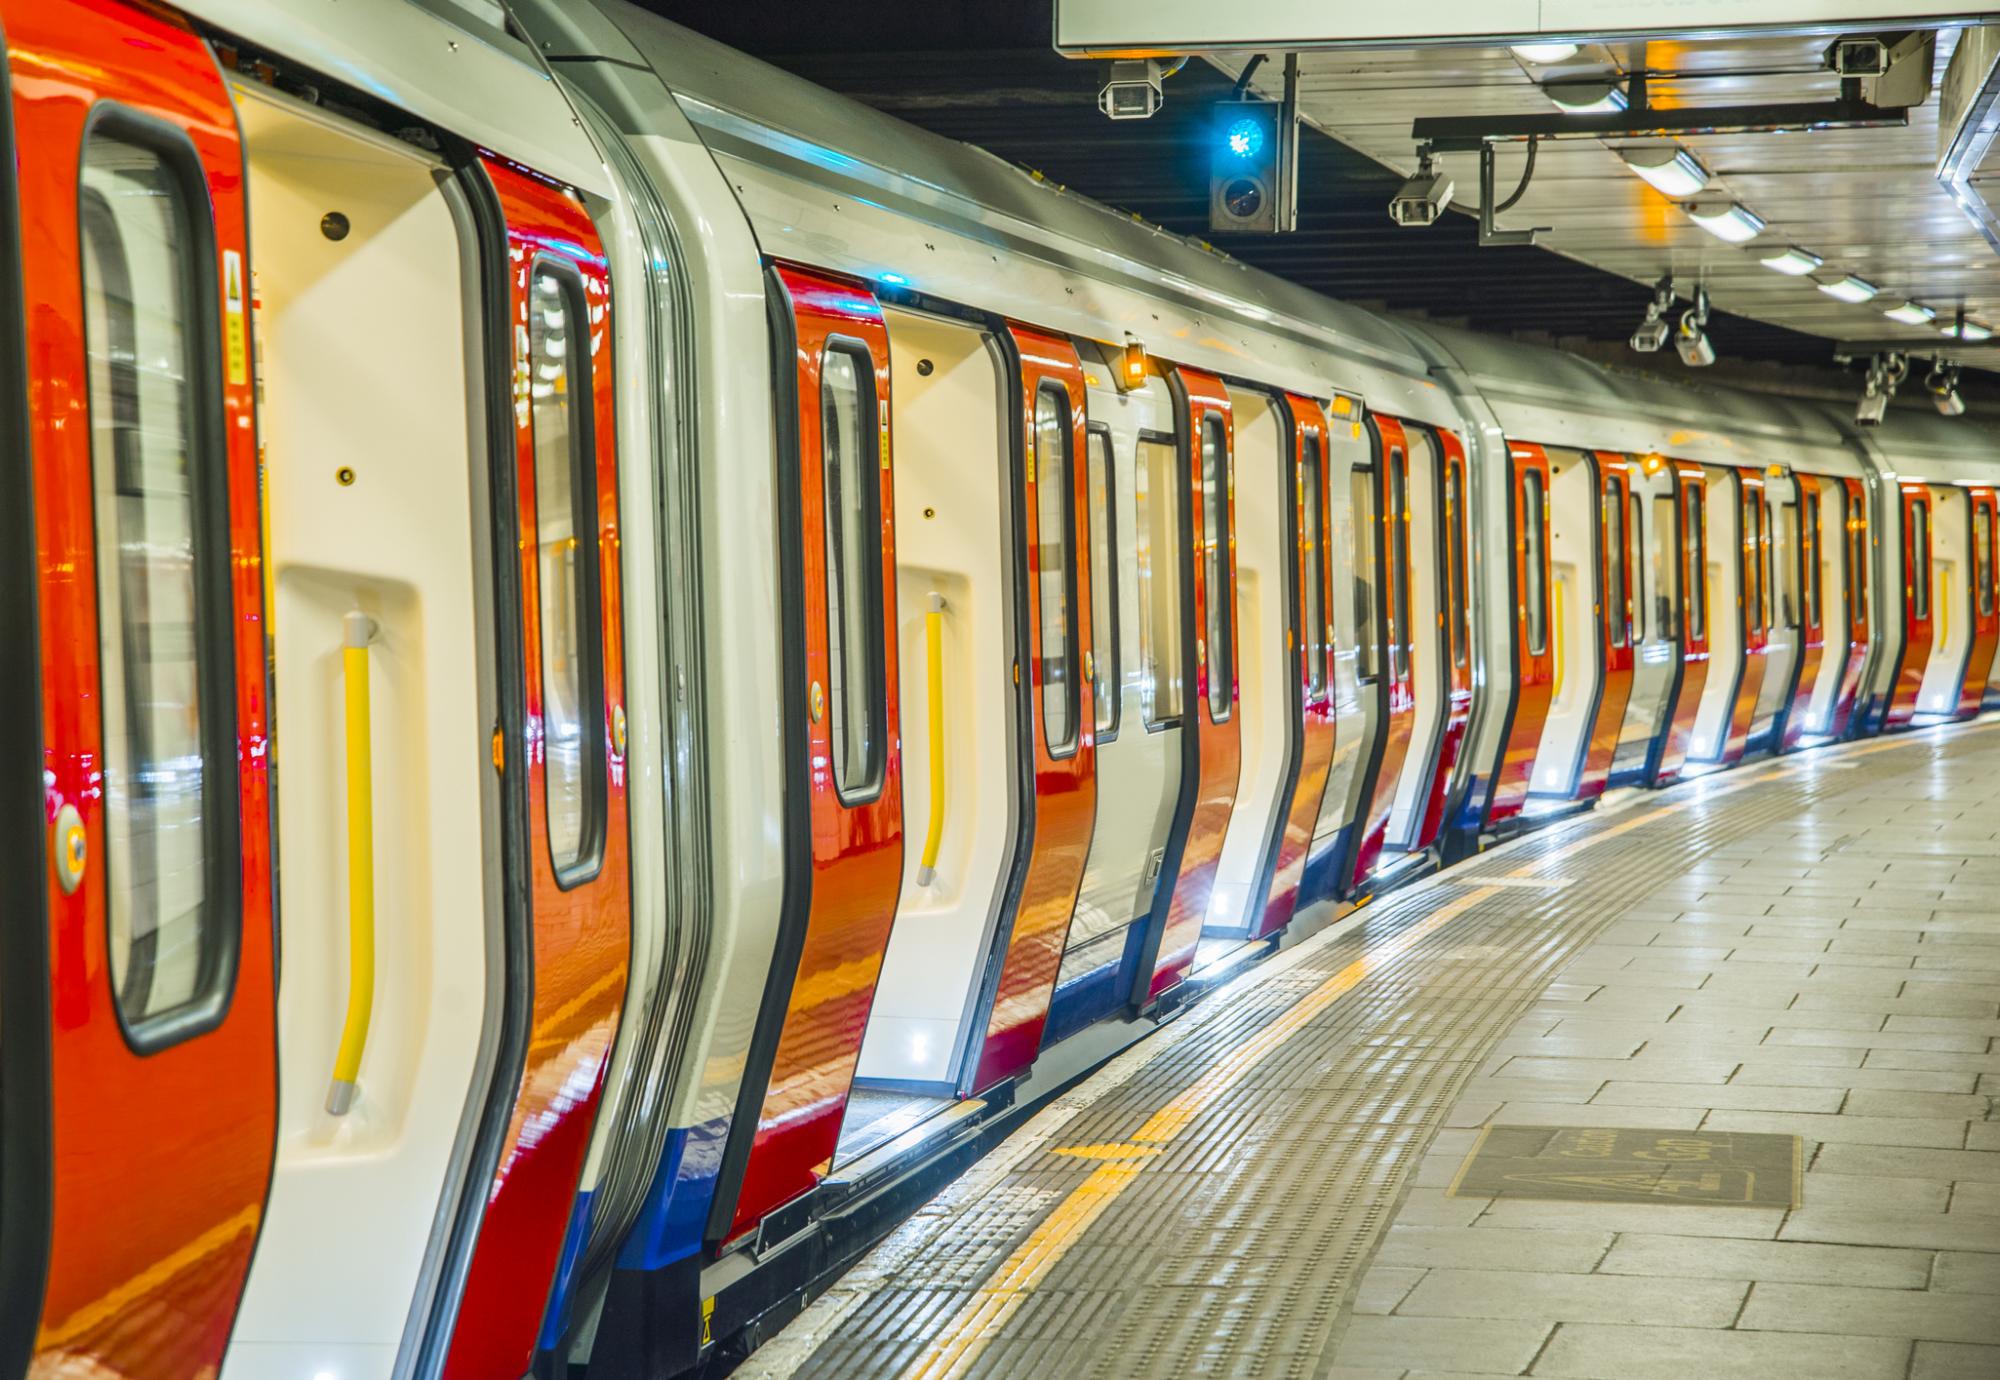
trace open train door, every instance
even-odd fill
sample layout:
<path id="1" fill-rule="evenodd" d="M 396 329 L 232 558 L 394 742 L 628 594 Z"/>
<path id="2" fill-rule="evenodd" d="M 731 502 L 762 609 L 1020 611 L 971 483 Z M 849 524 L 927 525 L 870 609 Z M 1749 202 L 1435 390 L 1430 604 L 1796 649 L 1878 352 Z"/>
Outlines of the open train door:
<path id="1" fill-rule="evenodd" d="M 1508 514 L 1513 546 L 1512 587 L 1516 604 L 1516 658 L 1519 671 L 1501 766 L 1495 778 L 1486 820 L 1489 824 L 1520 815 L 1526 805 L 1536 759 L 1554 693 L 1556 660 L 1549 608 L 1551 580 L 1550 502 L 1551 462 L 1541 445 L 1516 443 L 1509 445 L 1510 465 Z"/>
<path id="2" fill-rule="evenodd" d="M 1866 485 L 1860 478 L 1842 478 L 1842 551 L 1839 566 L 1846 620 L 1847 652 L 1825 730 L 1831 737 L 1845 737 L 1856 706 L 1860 699 L 1871 634 L 1870 589 L 1871 548 Z"/>
<path id="3" fill-rule="evenodd" d="M 1297 557 L 1286 663 L 1295 667 L 1293 700 L 1301 729 L 1296 772 L 1284 810 L 1264 907 L 1250 922 L 1246 936 L 1256 940 L 1281 930 L 1293 917 L 1331 766 L 1335 742 L 1333 600 L 1328 541 L 1331 524 L 1327 417 L 1318 401 L 1286 393 L 1281 400 L 1289 425 L 1293 469 L 1291 538 Z"/>
<path id="4" fill-rule="evenodd" d="M 1978 715 L 2000 645 L 2000 591 L 1995 588 L 2000 574 L 2000 497 L 1993 488 L 1971 488 L 1966 492 L 1970 503 L 1971 548 L 1969 564 L 1973 587 L 1971 601 L 1973 636 L 1955 716 L 1964 720 Z"/>
<path id="5" fill-rule="evenodd" d="M 1168 848 L 1173 884 L 1163 889 L 1164 917 L 1156 909 L 1132 996 L 1143 1007 L 1180 982 L 1191 966 L 1202 930 L 1239 779 L 1240 733 L 1237 721 L 1233 421 L 1227 388 L 1215 376 L 1185 367 L 1175 367 L 1168 381 L 1177 406 L 1189 515 L 1184 548 L 1192 558 L 1192 664 L 1186 678 L 1196 691 L 1185 722 L 1195 727 L 1193 750 L 1183 749 L 1181 844 L 1177 866 Z"/>
<path id="6" fill-rule="evenodd" d="M 1663 786 L 1678 780 L 1687 763 L 1706 686 L 1710 661 L 1707 561 L 1707 477 L 1701 465 L 1674 462 L 1674 542 L 1671 549 L 1678 552 L 1682 675 L 1668 710 L 1668 725 L 1654 784 Z"/>
<path id="7" fill-rule="evenodd" d="M 1442 453 L 1442 490 L 1438 511 L 1441 531 L 1436 558 L 1439 563 L 1442 598 L 1439 616 L 1444 633 L 1442 649 L 1445 661 L 1445 718 L 1428 792 L 1412 844 L 1418 849 L 1429 848 L 1440 836 L 1449 793 L 1456 774 L 1471 718 L 1474 690 L 1469 553 L 1470 512 L 1467 458 L 1462 441 L 1453 431 L 1440 428 L 1434 431 Z"/>
<path id="8" fill-rule="evenodd" d="M 1600 539 L 1597 600 L 1604 657 L 1603 683 L 1590 730 L 1576 795 L 1577 799 L 1599 798 L 1607 788 L 1632 689 L 1635 667 L 1634 646 L 1632 534 L 1626 521 L 1631 511 L 1630 462 L 1618 452 L 1595 451 L 1600 474 L 1598 499 Z"/>
<path id="9" fill-rule="evenodd" d="M 732 1239 L 757 1226 L 767 1213 L 811 1190 L 831 1167 L 899 897 L 904 847 L 899 731 L 889 340 L 881 306 L 864 285 L 781 264 L 770 271 L 781 498 L 779 556 L 784 603 L 786 880 L 778 943 L 724 1153 L 708 1235 L 711 1242 Z"/>
<path id="10" fill-rule="evenodd" d="M 1026 605 L 1034 800 L 1032 841 L 1013 921 L 992 980 L 987 1022 L 969 1090 L 977 1093 L 1026 1070 L 1039 1051 L 1092 837 L 1096 816 L 1094 665 L 1090 629 L 1080 611 L 1091 608 L 1086 450 L 1085 382 L 1081 361 L 1071 341 L 1010 322 L 1010 336 L 1019 358 L 1017 477 L 1025 492 L 1023 539 L 1031 593 Z"/>
<path id="11" fill-rule="evenodd" d="M 1409 468 L 1408 439 L 1401 421 L 1385 414 L 1372 413 L 1369 418 L 1381 459 L 1380 524 L 1375 540 L 1379 547 L 1383 585 L 1379 602 L 1387 661 L 1382 684 L 1384 729 L 1379 736 L 1376 760 L 1362 797 L 1361 813 L 1354 825 L 1354 853 L 1344 885 L 1348 891 L 1358 891 L 1380 863 L 1401 777 L 1414 735 L 1417 705 L 1412 651 Z"/>
<path id="12" fill-rule="evenodd" d="M 1897 498 L 1901 506 L 1900 548 L 1895 568 L 1900 574 L 1902 583 L 1900 604 L 1905 630 L 1900 661 L 1892 681 L 1883 723 L 1885 729 L 1908 728 L 1912 722 L 1930 656 L 1935 624 L 1932 593 L 1932 524 L 1933 502 L 1928 485 L 1918 482 L 1900 482 Z"/>
<path id="13" fill-rule="evenodd" d="M 1798 488 L 1799 519 L 1799 547 L 1796 557 L 1801 574 L 1802 608 L 1798 611 L 1801 643 L 1800 663 L 1790 706 L 1784 714 L 1780 751 L 1796 748 L 1805 733 L 1811 705 L 1821 675 L 1827 640 L 1824 615 L 1824 505 L 1828 482 L 1801 472 L 1793 476 Z"/>
<path id="14" fill-rule="evenodd" d="M 0 212 L 0 419 L 0 658 L 0 837 L 17 873 L 0 898 L 0 1374 L 213 1378 L 221 1364 L 265 1207 L 276 1122 L 266 643 L 249 335 L 243 153 L 227 90 L 204 42 L 164 10 L 112 0 L 3 0 L 8 86 L 0 131 L 16 205 Z"/>
<path id="15" fill-rule="evenodd" d="M 610 276 L 600 234 L 576 194 L 486 154 L 480 164 L 505 232 L 504 256 L 489 266 L 489 289 L 505 313 L 487 341 L 500 524 L 501 597 L 502 713 L 493 751 L 505 783 L 508 890 L 520 898 L 508 938 L 509 1004 L 472 1170 L 487 1183 L 462 1206 L 452 1241 L 465 1278 L 454 1312 L 427 1340 L 451 1380 L 527 1371 L 567 1232 L 621 1013 L 630 951 L 626 749 Z"/>

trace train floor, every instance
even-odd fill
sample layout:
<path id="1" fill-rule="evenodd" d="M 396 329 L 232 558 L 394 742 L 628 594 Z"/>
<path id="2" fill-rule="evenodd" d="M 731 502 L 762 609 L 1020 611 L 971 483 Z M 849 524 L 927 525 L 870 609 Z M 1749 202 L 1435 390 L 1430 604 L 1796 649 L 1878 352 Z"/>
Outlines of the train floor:
<path id="1" fill-rule="evenodd" d="M 1354 1380 L 1521 1375 L 1640 1380 L 1940 1380 L 2000 1377 L 2000 724 L 1983 723 L 1812 752 L 1625 799 L 1530 835 L 1378 900 L 1244 973 L 1066 1092 L 879 1245 L 737 1372 L 760 1377 L 1277 1376 Z"/>

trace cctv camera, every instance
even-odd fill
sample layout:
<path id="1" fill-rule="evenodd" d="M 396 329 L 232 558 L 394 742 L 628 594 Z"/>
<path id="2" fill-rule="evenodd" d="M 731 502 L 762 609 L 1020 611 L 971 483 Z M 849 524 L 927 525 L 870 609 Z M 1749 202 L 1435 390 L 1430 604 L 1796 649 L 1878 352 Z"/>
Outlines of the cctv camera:
<path id="1" fill-rule="evenodd" d="M 1880 76 L 1888 70 L 1890 63 L 1889 45 L 1883 38 L 1876 36 L 1838 38 L 1824 52 L 1824 65 L 1842 77 Z"/>
<path id="2" fill-rule="evenodd" d="M 1111 61 L 1098 98 L 1099 109 L 1109 118 L 1115 120 L 1145 119 L 1156 113 L 1163 104 L 1163 71 L 1159 61 L 1148 59 Z"/>
<path id="3" fill-rule="evenodd" d="M 1856 421 L 1859 426 L 1880 426 L 1884 419 L 1889 400 L 1888 394 L 1875 388 L 1872 382 L 1857 406 Z"/>
<path id="4" fill-rule="evenodd" d="M 1658 351 L 1666 345 L 1671 329 L 1671 323 L 1664 318 L 1649 313 L 1648 317 L 1634 332 L 1630 339 L 1630 346 L 1634 351 L 1650 353 Z"/>
<path id="5" fill-rule="evenodd" d="M 1449 176 L 1435 169 L 1427 153 L 1421 160 L 1418 172 L 1404 183 L 1389 204 L 1391 218 L 1399 225 L 1409 227 L 1430 226 L 1441 216 L 1451 203 L 1455 188 Z"/>
<path id="6" fill-rule="evenodd" d="M 1716 354 L 1712 344 L 1694 310 L 1683 313 L 1679 326 L 1674 333 L 1676 348 L 1683 363 L 1690 367 L 1704 367 L 1714 363 Z"/>

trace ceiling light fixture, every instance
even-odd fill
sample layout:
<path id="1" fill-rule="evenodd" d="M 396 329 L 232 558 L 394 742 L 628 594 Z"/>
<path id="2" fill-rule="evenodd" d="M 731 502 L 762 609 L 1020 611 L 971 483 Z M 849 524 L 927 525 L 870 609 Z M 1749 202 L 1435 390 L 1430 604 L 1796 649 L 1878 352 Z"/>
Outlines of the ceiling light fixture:
<path id="1" fill-rule="evenodd" d="M 1900 323 L 1916 326 L 1929 325 L 1935 318 L 1936 314 L 1934 310 L 1916 302 L 1905 302 L 1898 306 L 1884 311 L 1885 316 Z"/>
<path id="2" fill-rule="evenodd" d="M 1744 243 L 1753 239 L 1766 228 L 1766 223 L 1760 216 L 1738 203 L 1691 204 L 1684 209 L 1694 222 L 1709 233 L 1730 243 Z"/>
<path id="3" fill-rule="evenodd" d="M 1841 301 L 1854 304 L 1865 303 L 1877 295 L 1878 289 L 1872 284 L 1854 275 L 1847 275 L 1837 280 L 1815 282 L 1820 291 Z"/>
<path id="4" fill-rule="evenodd" d="M 1969 342 L 1983 341 L 1991 337 L 1993 333 L 1992 329 L 1982 324 L 1966 319 L 1962 312 L 1957 320 L 1940 328 L 1942 334 L 1948 337 Z"/>
<path id="5" fill-rule="evenodd" d="M 1680 199 L 1693 197 L 1706 187 L 1711 176 L 1704 165 L 1685 149 L 1677 145 L 1620 149 L 1620 155 L 1633 172 L 1669 197 Z"/>
<path id="6" fill-rule="evenodd" d="M 1763 257 L 1760 261 L 1764 266 L 1789 276 L 1803 276 L 1822 266 L 1824 260 L 1819 256 L 1796 246 L 1790 246 L 1769 256 Z"/>
<path id="7" fill-rule="evenodd" d="M 1628 108 L 1628 98 L 1624 89 L 1612 81 L 1592 81 L 1588 82 L 1557 82 L 1544 85 L 1542 90 L 1566 114 L 1579 115 L 1620 113 Z"/>
<path id="8" fill-rule="evenodd" d="M 1512 52 L 1526 62 L 1537 65 L 1547 65 L 1565 61 L 1579 53 L 1579 45 L 1572 43 L 1531 43 L 1512 45 Z"/>

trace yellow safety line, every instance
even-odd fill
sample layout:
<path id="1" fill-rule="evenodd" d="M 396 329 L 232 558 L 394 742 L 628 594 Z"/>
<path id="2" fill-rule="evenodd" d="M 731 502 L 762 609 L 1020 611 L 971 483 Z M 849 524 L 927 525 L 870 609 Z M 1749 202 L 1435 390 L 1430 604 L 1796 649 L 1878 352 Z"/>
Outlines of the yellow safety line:
<path id="1" fill-rule="evenodd" d="M 1174 1140 L 1198 1116 L 1332 1004 L 1371 973 L 1471 907 L 1502 891 L 1498 886 L 1483 886 L 1460 896 L 1358 958 L 1320 984 L 1149 1118 L 1126 1146 L 1094 1145 L 1054 1151 L 1104 1160 L 1003 1263 L 972 1300 L 937 1333 L 904 1374 L 904 1380 L 942 1380 L 963 1375 L 1050 1270 L 1156 1154 L 1158 1145 Z"/>

